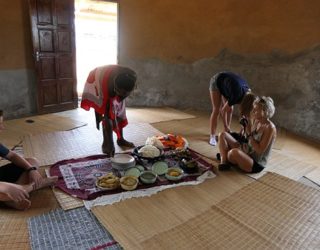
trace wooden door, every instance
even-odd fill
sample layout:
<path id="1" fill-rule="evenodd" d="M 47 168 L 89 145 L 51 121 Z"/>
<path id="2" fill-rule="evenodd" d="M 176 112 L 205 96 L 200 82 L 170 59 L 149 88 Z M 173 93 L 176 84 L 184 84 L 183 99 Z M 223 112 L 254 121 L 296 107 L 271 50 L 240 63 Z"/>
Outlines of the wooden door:
<path id="1" fill-rule="evenodd" d="M 33 45 L 33 52 L 37 76 L 37 104 L 39 113 L 48 113 L 72 109 L 77 107 L 77 102 L 75 52 L 74 9 L 74 0 L 29 0 L 29 9 L 31 22 Z"/>

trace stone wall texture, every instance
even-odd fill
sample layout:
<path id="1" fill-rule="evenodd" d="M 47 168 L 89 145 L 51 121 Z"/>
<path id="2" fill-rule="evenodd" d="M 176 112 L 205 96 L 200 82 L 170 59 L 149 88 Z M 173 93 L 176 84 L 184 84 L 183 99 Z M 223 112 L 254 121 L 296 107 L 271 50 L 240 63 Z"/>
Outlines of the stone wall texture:
<path id="1" fill-rule="evenodd" d="M 179 108 L 188 108 L 211 111 L 208 88 L 210 77 L 217 72 L 224 70 L 237 72 L 247 79 L 253 91 L 260 95 L 268 95 L 274 99 L 276 107 L 275 125 L 320 142 L 320 114 L 319 110 L 320 76 L 319 58 L 320 52 L 320 1 L 306 0 L 245 0 L 227 0 L 223 1 L 213 0 L 152 0 L 119 0 L 119 64 L 129 66 L 138 73 L 138 87 L 128 101 L 129 106 L 169 106 Z M 0 1 L 0 108 L 5 109 L 6 118 L 15 118 L 36 113 L 36 73 L 33 62 L 30 23 L 28 13 L 28 1 L 22 0 Z"/>

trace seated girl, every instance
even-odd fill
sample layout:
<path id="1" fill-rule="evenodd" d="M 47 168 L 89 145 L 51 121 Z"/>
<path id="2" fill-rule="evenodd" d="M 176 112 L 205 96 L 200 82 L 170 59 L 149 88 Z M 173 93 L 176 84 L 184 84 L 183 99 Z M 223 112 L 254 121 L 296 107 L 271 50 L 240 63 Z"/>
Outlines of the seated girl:
<path id="1" fill-rule="evenodd" d="M 246 139 L 245 141 L 241 143 L 234 138 L 233 136 L 226 132 L 219 133 L 219 145 L 221 161 L 219 165 L 219 170 L 222 171 L 230 169 L 231 165 L 235 165 L 247 173 L 257 173 L 261 171 L 265 168 L 271 149 L 276 137 L 276 127 L 269 119 L 274 115 L 275 109 L 273 101 L 271 97 L 266 97 L 258 97 L 254 102 L 252 111 L 248 118 L 246 115 L 243 122 L 244 126 L 244 132 Z"/>
<path id="2" fill-rule="evenodd" d="M 10 161 L 12 163 L 0 167 L 0 201 L 6 205 L 17 209 L 22 210 L 28 209 L 31 205 L 29 198 L 29 193 L 36 190 L 50 186 L 55 184 L 57 180 L 57 176 L 46 178 L 42 177 L 38 170 L 39 162 L 34 158 L 25 158 L 10 150 L 6 147 L 0 143 L 0 156 Z M 3 129 L 3 121 L 2 112 L 0 109 L 0 133 Z"/>

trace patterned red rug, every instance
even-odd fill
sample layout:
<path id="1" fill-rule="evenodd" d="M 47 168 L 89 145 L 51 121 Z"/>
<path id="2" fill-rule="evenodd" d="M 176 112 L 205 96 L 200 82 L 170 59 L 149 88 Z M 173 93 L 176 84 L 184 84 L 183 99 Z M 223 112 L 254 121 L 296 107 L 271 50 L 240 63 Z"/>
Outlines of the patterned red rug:
<path id="1" fill-rule="evenodd" d="M 55 163 L 50 169 L 50 175 L 59 177 L 56 187 L 73 196 L 85 200 L 91 200 L 103 195 L 110 194 L 114 194 L 127 191 L 120 188 L 113 190 L 102 190 L 96 187 L 96 179 L 110 172 L 119 177 L 121 177 L 124 173 L 112 168 L 111 159 L 106 157 L 105 155 L 93 155 L 91 156 L 82 158 L 65 160 Z M 212 165 L 206 161 L 199 157 L 198 153 L 188 148 L 188 152 L 191 157 L 190 161 L 196 162 L 198 167 L 196 172 L 192 173 L 187 173 L 185 172 L 182 179 L 174 182 L 169 180 L 163 175 L 158 176 L 156 182 L 152 184 L 144 184 L 140 182 L 137 189 L 145 189 L 157 186 L 168 185 L 175 183 L 187 182 L 194 181 L 205 172 L 212 169 Z M 179 167 L 180 162 L 172 151 L 166 151 L 162 160 L 166 162 L 169 167 Z M 141 165 L 142 163 L 145 170 L 150 170 L 153 162 L 140 161 L 136 159 Z"/>

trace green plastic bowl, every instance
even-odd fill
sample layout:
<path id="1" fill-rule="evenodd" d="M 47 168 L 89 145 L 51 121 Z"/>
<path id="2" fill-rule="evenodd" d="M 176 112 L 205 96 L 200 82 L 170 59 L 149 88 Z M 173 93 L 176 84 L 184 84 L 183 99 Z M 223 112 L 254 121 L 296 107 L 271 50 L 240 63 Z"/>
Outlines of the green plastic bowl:
<path id="1" fill-rule="evenodd" d="M 145 171 L 141 173 L 140 178 L 141 182 L 145 183 L 146 184 L 150 184 L 155 183 L 155 182 L 157 178 L 157 174 L 155 172 L 151 171 Z"/>

